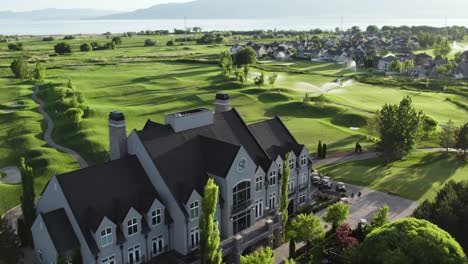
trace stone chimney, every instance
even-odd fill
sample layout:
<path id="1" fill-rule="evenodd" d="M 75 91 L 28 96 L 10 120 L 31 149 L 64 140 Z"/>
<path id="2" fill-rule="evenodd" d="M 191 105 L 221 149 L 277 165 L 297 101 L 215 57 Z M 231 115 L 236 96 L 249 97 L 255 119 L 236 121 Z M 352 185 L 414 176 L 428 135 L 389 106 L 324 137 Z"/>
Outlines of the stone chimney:
<path id="1" fill-rule="evenodd" d="M 228 111 L 231 110 L 230 98 L 228 93 L 220 92 L 219 91 L 216 95 L 215 102 L 215 114 Z"/>
<path id="2" fill-rule="evenodd" d="M 124 157 L 128 154 L 127 149 L 127 145 L 126 124 L 125 117 L 123 113 L 118 111 L 114 111 L 109 114 L 109 135 L 110 145 L 109 143 L 110 149 L 110 160 L 116 160 Z"/>

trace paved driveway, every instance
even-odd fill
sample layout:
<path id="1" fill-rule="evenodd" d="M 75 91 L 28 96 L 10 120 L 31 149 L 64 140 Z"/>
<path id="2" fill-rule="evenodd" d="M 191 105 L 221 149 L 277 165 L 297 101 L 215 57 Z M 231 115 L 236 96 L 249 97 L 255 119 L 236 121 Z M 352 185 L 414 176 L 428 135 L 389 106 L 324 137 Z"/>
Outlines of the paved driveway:
<path id="1" fill-rule="evenodd" d="M 365 219 L 369 222 L 374 214 L 383 206 L 388 205 L 389 207 L 389 218 L 391 222 L 406 217 L 411 216 L 414 210 L 418 207 L 418 203 L 407 199 L 381 192 L 358 186 L 347 184 L 348 190 L 347 194 L 349 198 L 353 192 L 355 195 L 353 199 L 350 198 L 350 216 L 347 222 L 354 228 L 356 227 L 360 219 Z M 316 215 L 323 216 L 327 210 L 323 210 Z M 360 198 L 356 197 L 359 192 L 362 194 Z"/>

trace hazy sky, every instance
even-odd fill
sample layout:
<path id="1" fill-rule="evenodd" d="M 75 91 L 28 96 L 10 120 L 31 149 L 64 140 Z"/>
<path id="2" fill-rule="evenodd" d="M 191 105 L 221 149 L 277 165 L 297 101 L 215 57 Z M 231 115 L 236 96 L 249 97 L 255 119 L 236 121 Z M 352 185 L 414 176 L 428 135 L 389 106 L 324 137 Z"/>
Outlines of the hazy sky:
<path id="1" fill-rule="evenodd" d="M 5 1 L 1 0 L 0 10 L 3 11 L 9 10 L 16 11 L 27 11 L 48 8 L 57 8 L 61 9 L 74 8 L 93 8 L 97 9 L 131 11 L 136 9 L 149 7 L 153 5 L 165 3 L 187 2 L 190 0 L 79 0 L 75 1 L 53 0 L 25 0 Z"/>

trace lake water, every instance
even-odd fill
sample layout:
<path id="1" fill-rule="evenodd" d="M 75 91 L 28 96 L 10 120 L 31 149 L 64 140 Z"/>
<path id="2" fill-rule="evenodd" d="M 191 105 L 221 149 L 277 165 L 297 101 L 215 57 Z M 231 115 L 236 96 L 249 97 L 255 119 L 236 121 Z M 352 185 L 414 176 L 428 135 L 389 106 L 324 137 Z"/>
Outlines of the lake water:
<path id="1" fill-rule="evenodd" d="M 410 26 L 419 25 L 424 25 L 440 27 L 447 25 L 455 25 L 468 27 L 468 19 L 410 19 L 382 18 L 378 19 L 364 18 L 344 18 L 342 23 L 341 18 L 293 18 L 289 19 L 191 19 L 187 20 L 187 27 L 201 27 L 204 31 L 219 30 L 272 30 L 276 28 L 278 30 L 308 30 L 318 28 L 332 30 L 342 25 L 344 29 L 346 29 L 356 25 L 363 29 L 372 23 L 378 26 L 389 25 L 395 26 L 406 25 Z M 134 20 L 4 20 L 0 19 L 0 34 L 7 35 L 42 35 L 65 34 L 80 34 L 103 33 L 107 32 L 118 33 L 133 31 L 150 30 L 172 30 L 175 28 L 184 29 L 184 19 L 178 19 Z"/>

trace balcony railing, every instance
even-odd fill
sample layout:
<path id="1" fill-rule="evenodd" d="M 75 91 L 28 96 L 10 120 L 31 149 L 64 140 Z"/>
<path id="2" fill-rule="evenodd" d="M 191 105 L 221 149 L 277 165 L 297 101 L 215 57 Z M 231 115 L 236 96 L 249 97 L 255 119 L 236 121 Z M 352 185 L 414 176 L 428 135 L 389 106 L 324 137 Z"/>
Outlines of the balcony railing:
<path id="1" fill-rule="evenodd" d="M 238 203 L 233 204 L 232 209 L 232 214 L 233 214 L 246 210 L 253 205 L 253 200 L 251 199 L 247 199 L 249 200 L 242 201 Z"/>

